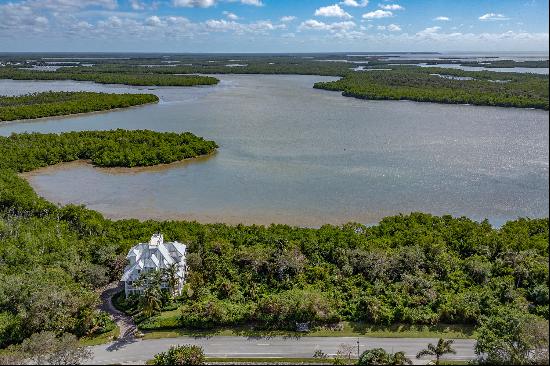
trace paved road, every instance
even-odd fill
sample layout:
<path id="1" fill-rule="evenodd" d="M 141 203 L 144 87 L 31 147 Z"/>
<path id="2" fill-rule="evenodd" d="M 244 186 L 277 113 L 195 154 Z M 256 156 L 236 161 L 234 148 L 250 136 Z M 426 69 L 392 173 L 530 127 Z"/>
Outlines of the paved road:
<path id="1" fill-rule="evenodd" d="M 172 345 L 195 344 L 203 347 L 207 356 L 214 357 L 282 357 L 307 358 L 312 357 L 314 351 L 319 349 L 330 355 L 335 354 L 342 343 L 356 347 L 358 338 L 354 337 L 272 337 L 268 338 L 215 336 L 213 337 L 183 337 L 148 340 L 128 339 L 106 345 L 91 347 L 94 355 L 88 364 L 143 364 L 147 360 L 152 358 L 155 354 L 166 350 Z M 360 351 L 369 348 L 381 347 L 390 352 L 404 351 L 409 358 L 416 362 L 415 355 L 429 343 L 436 343 L 438 339 L 412 338 L 374 338 L 360 337 Z M 474 349 L 475 340 L 455 340 L 454 347 L 458 354 L 449 356 L 450 359 L 463 360 L 475 358 Z"/>
<path id="2" fill-rule="evenodd" d="M 120 338 L 130 341 L 134 338 L 134 333 L 137 329 L 133 319 L 115 308 L 112 302 L 112 297 L 117 293 L 123 290 L 123 282 L 113 282 L 102 288 L 100 296 L 101 300 L 100 309 L 112 315 L 113 318 L 120 330 Z"/>

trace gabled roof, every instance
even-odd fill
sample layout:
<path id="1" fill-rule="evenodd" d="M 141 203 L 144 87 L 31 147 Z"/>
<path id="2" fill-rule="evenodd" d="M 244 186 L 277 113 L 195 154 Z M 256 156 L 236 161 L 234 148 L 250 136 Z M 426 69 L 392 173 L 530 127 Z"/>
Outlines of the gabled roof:
<path id="1" fill-rule="evenodd" d="M 163 238 L 161 234 L 155 234 L 149 243 L 142 243 L 138 244 L 129 250 L 127 258 L 131 263 L 126 267 L 121 281 L 135 280 L 139 277 L 141 270 L 148 269 L 158 269 L 165 268 L 174 263 L 185 265 L 185 260 L 186 246 L 178 242 L 172 242 L 164 243 Z M 177 271 L 183 273 L 183 269 Z"/>

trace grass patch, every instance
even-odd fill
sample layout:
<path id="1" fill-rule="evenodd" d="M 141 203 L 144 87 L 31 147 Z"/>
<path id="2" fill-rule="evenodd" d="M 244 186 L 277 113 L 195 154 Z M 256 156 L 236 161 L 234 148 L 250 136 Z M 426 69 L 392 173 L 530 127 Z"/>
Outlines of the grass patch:
<path id="1" fill-rule="evenodd" d="M 474 327 L 470 325 L 458 325 L 440 324 L 432 326 L 420 325 L 409 325 L 397 324 L 390 326 L 379 326 L 356 322 L 343 322 L 343 330 L 320 329 L 308 333 L 309 336 L 360 336 L 383 337 L 394 338 L 398 337 L 407 338 L 436 338 L 438 337 L 464 339 L 469 338 L 474 338 Z"/>
<path id="2" fill-rule="evenodd" d="M 119 337 L 120 333 L 119 327 L 117 326 L 112 330 L 101 334 L 89 336 L 90 337 L 84 337 L 79 340 L 80 346 L 92 346 L 104 344 L 111 342 L 115 338 Z"/>
<path id="3" fill-rule="evenodd" d="M 139 325 L 140 330 L 144 331 L 144 339 L 150 339 L 167 338 L 187 336 L 194 337 L 223 336 L 251 336 L 270 337 L 274 336 L 313 337 L 356 337 L 361 336 L 389 338 L 446 338 L 463 339 L 474 338 L 474 327 L 469 325 L 450 325 L 442 324 L 434 326 L 427 326 L 395 325 L 387 327 L 355 322 L 343 322 L 343 328 L 339 330 L 323 329 L 314 330 L 306 333 L 287 331 L 267 331 L 255 329 L 251 326 L 247 326 L 227 328 L 218 328 L 207 330 L 184 329 L 177 326 L 180 314 L 178 310 L 164 312 Z"/>
<path id="4" fill-rule="evenodd" d="M 263 362 L 266 363 L 288 363 L 293 365 L 298 364 L 332 364 L 334 360 L 330 359 L 302 358 L 280 358 L 278 357 L 266 358 L 212 358 L 207 357 L 206 360 L 207 363 L 246 363 L 250 363 L 255 364 Z"/>
<path id="5" fill-rule="evenodd" d="M 145 320 L 138 325 L 139 329 L 143 331 L 150 330 L 157 330 L 179 328 L 180 326 L 180 321 L 181 313 L 179 309 L 174 310 L 165 311 L 160 314 Z"/>

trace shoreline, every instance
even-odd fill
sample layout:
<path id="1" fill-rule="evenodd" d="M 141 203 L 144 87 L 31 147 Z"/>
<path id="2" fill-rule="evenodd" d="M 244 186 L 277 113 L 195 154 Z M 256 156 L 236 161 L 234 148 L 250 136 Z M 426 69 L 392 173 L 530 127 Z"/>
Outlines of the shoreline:
<path id="1" fill-rule="evenodd" d="M 30 178 L 35 175 L 61 170 L 75 166 L 90 166 L 94 169 L 102 170 L 114 174 L 122 174 L 126 173 L 133 174 L 138 174 L 144 172 L 149 172 L 170 169 L 176 166 L 184 166 L 193 163 L 205 161 L 217 155 L 217 149 L 211 153 L 198 156 L 170 163 L 166 163 L 149 166 L 123 167 L 103 167 L 94 165 L 90 159 L 80 159 L 68 162 L 62 162 L 35 169 L 26 172 L 16 173 L 20 177 L 26 179 Z"/>

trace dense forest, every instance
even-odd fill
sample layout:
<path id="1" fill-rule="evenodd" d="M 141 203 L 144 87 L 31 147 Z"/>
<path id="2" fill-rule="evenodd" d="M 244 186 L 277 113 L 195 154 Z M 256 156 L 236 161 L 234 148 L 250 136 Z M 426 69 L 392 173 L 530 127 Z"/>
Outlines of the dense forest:
<path id="1" fill-rule="evenodd" d="M 219 80 L 212 77 L 197 75 L 172 75 L 145 73 L 142 68 L 141 72 L 131 73 L 121 73 L 117 74 L 111 73 L 89 72 L 79 72 L 70 68 L 65 72 L 53 72 L 29 70 L 7 67 L 0 67 L 0 79 L 29 80 L 66 80 L 89 81 L 104 84 L 121 84 L 137 86 L 186 86 L 209 85 L 217 84 Z"/>
<path id="2" fill-rule="evenodd" d="M 0 121 L 7 121 L 65 115 L 122 108 L 150 103 L 155 103 L 159 101 L 158 97 L 152 94 L 119 94 L 87 92 L 43 92 L 17 96 L 0 96 Z"/>
<path id="3" fill-rule="evenodd" d="M 217 147 L 214 142 L 205 140 L 190 133 L 161 133 L 149 131 L 133 131 L 115 130 L 95 132 L 73 132 L 60 134 L 23 134 L 0 138 L 0 256 L 0 347 L 23 340 L 33 334 L 44 331 L 67 332 L 82 336 L 105 329 L 109 324 L 105 315 L 95 311 L 99 296 L 93 290 L 118 277 L 118 255 L 124 251 L 115 237 L 110 238 L 91 221 L 97 220 L 101 227 L 110 223 L 99 215 L 81 207 L 69 206 L 60 208 L 38 197 L 24 180 L 15 173 L 27 171 L 40 167 L 78 159 L 89 159 L 97 166 L 144 166 L 171 162 L 210 153 Z M 113 235 L 119 229 L 113 228 Z"/>
<path id="4" fill-rule="evenodd" d="M 549 106 L 549 82 L 548 75 L 521 74 L 515 73 L 497 73 L 485 71 L 471 72 L 451 69 L 431 68 L 416 68 L 404 67 L 391 70 L 360 72 L 351 73 L 337 81 L 315 83 L 314 88 L 338 91 L 342 91 L 342 95 L 365 99 L 408 100 L 424 102 L 430 102 L 528 108 L 534 108 L 548 110 Z"/>
<path id="5" fill-rule="evenodd" d="M 180 311 L 180 326 L 199 328 L 248 323 L 267 329 L 294 329 L 295 322 L 308 321 L 314 326 L 344 320 L 359 320 L 374 324 L 478 324 L 484 317 L 510 310 L 549 319 L 548 219 L 517 219 L 495 229 L 486 221 L 479 223 L 466 218 L 440 217 L 419 213 L 389 217 L 372 227 L 352 223 L 341 226 L 325 225 L 318 229 L 273 225 L 268 227 L 172 221 L 107 220 L 99 213 L 74 205 L 59 207 L 40 198 L 17 173 L 64 161 L 89 158 L 97 166 L 125 166 L 150 165 L 207 153 L 215 149 L 215 144 L 188 133 L 182 134 L 116 130 L 101 132 L 75 132 L 58 135 L 26 134 L 0 137 L 0 270 L 0 346 L 19 342 L 39 331 L 69 332 L 82 336 L 100 328 L 102 316 L 94 309 L 99 299 L 94 289 L 120 278 L 127 250 L 138 242 L 146 242 L 153 232 L 162 232 L 167 240 L 176 240 L 188 244 L 190 271 L 183 295 L 173 300 Z"/>

